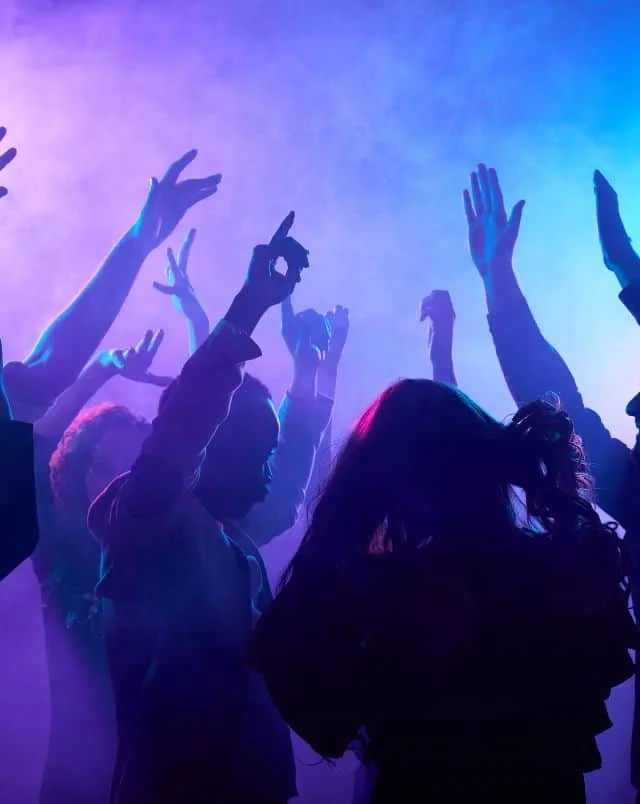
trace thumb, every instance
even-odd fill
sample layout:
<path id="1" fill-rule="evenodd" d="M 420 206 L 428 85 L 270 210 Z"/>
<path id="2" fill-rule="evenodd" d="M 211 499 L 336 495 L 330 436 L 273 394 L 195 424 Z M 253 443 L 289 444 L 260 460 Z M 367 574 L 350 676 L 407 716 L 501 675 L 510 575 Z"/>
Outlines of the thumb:
<path id="1" fill-rule="evenodd" d="M 512 232 L 514 239 L 517 238 L 521 222 L 523 211 L 525 204 L 525 200 L 520 200 L 513 208 L 508 223 L 508 227 Z"/>
<path id="2" fill-rule="evenodd" d="M 176 295 L 175 288 L 170 286 L 165 285 L 154 281 L 153 284 L 154 289 L 163 294 L 168 295 Z"/>

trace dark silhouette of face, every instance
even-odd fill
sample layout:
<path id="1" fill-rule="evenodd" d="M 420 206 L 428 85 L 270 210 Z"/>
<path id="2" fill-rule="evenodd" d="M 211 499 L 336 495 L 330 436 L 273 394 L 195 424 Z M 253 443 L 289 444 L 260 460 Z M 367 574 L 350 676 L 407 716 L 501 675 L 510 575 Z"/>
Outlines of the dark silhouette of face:
<path id="1" fill-rule="evenodd" d="M 638 430 L 638 434 L 635 446 L 636 451 L 640 456 L 640 392 L 628 404 L 626 410 L 627 415 L 631 416 L 635 421 L 636 426 Z"/>
<path id="2" fill-rule="evenodd" d="M 278 444 L 279 423 L 276 411 L 264 388 L 251 379 L 237 393 L 233 400 L 229 416 L 220 428 L 209 446 L 196 493 L 212 515 L 221 521 L 237 520 L 247 515 L 252 507 L 267 498 L 271 477 L 270 460 Z"/>

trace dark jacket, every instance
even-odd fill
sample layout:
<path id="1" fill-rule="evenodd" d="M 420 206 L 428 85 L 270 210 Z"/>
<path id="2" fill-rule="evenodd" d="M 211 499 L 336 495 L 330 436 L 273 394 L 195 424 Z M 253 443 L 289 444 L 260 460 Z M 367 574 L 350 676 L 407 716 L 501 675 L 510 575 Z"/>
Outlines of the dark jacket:
<path id="1" fill-rule="evenodd" d="M 13 421 L 0 422 L 0 520 L 2 524 L 2 543 L 0 547 L 0 581 L 7 576 L 32 554 L 37 545 L 39 536 L 34 469 L 34 444 L 33 429 L 31 425 Z"/>
<path id="2" fill-rule="evenodd" d="M 105 628 L 119 724 L 119 751 L 111 799 L 118 804 L 232 802 L 238 790 L 237 753 L 244 746 L 252 703 L 266 704 L 245 660 L 255 607 L 267 605 L 271 597 L 262 562 L 244 530 L 261 520 L 272 536 L 289 525 L 301 500 L 323 426 L 310 427 L 305 457 L 288 463 L 308 467 L 300 487 L 286 470 L 287 450 L 280 452 L 281 469 L 274 469 L 275 493 L 281 497 L 277 517 L 266 501 L 246 522 L 226 529 L 213 518 L 193 493 L 207 445 L 228 414 L 233 393 L 242 380 L 242 363 L 259 355 L 259 349 L 248 337 L 223 321 L 184 367 L 175 389 L 154 422 L 152 431 L 130 473 L 114 482 L 90 509 L 89 523 L 104 545 L 104 570 L 98 590 L 105 603 Z M 286 753 L 282 766 L 284 777 L 273 781 L 280 792 L 265 799 L 295 796 L 295 774 L 288 734 L 281 719 L 265 715 L 259 722 L 263 741 L 282 744 Z M 262 589 L 257 601 L 252 599 L 250 559 L 257 557 Z M 276 483 L 278 474 L 291 504 L 285 507 Z M 281 443 L 288 439 L 286 414 L 282 426 Z M 288 407 L 295 413 L 296 400 L 289 400 Z"/>
<path id="3" fill-rule="evenodd" d="M 637 445 L 632 449 L 611 435 L 596 412 L 585 406 L 573 376 L 562 358 L 543 336 L 526 302 L 523 298 L 489 316 L 489 324 L 497 355 L 506 381 L 516 403 L 520 405 L 552 393 L 557 395 L 563 408 L 573 419 L 577 434 L 581 436 L 590 468 L 595 480 L 598 505 L 625 528 L 625 542 L 630 560 L 630 575 L 632 591 L 640 588 L 640 452 Z M 636 789 L 640 789 L 640 709 L 636 703 L 632 757 L 632 781 Z M 620 299 L 640 324 L 640 285 L 632 285 L 621 292 Z M 636 691 L 640 692 L 640 677 L 636 675 Z M 636 621 L 640 610 L 635 599 Z"/>

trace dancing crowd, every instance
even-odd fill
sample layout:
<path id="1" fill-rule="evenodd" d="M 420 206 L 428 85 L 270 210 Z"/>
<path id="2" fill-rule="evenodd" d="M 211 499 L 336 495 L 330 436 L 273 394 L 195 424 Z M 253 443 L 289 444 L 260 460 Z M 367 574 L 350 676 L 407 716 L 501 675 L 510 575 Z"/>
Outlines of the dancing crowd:
<path id="1" fill-rule="evenodd" d="M 181 178 L 198 153 L 191 150 L 153 180 L 138 217 L 78 295 L 50 324 L 26 359 L 2 367 L 0 390 L 0 579 L 30 557 L 40 585 L 50 692 L 50 736 L 39 804 L 284 804 L 297 796 L 291 729 L 327 762 L 353 751 L 361 763 L 353 801 L 377 804 L 426 804 L 586 802 L 585 775 L 602 765 L 596 738 L 611 726 L 606 703 L 613 688 L 633 677 L 637 633 L 631 600 L 640 583 L 640 448 L 623 445 L 585 404 L 568 366 L 540 331 L 512 267 L 525 202 L 507 212 L 496 170 L 479 165 L 463 195 L 471 257 L 484 286 L 490 335 L 517 413 L 506 423 L 493 418 L 459 389 L 453 359 L 455 310 L 448 292 L 437 289 L 423 300 L 420 319 L 430 323 L 428 349 L 433 379 L 402 379 L 380 393 L 334 455 L 331 422 L 342 354 L 349 336 L 348 309 L 296 311 L 291 297 L 309 265 L 309 251 L 293 237 L 293 211 L 252 253 L 246 275 L 219 323 L 211 324 L 190 281 L 188 264 L 196 233 L 191 229 L 178 255 L 168 248 L 167 284 L 155 283 L 187 324 L 191 352 L 176 378 L 151 371 L 164 334 L 149 330 L 133 349 L 102 346 L 146 259 L 169 239 L 191 209 L 217 193 L 223 177 Z M 619 281 L 621 301 L 640 324 L 640 260 L 626 234 L 614 189 L 597 170 L 594 179 L 598 230 L 605 265 Z M 262 354 L 253 331 L 272 308 L 278 308 L 293 368 L 289 391 L 277 409 L 269 389 L 250 372 Z M 116 376 L 163 389 L 152 423 L 121 404 L 88 405 L 98 390 Z M 275 591 L 270 588 L 260 548 L 293 528 L 306 501 L 312 510 L 301 540 Z M 631 746 L 632 784 L 640 792 L 640 705 Z M 626 407 L 640 429 L 640 393 Z M 0 156 L 2 170 L 17 156 L 13 147 Z"/>

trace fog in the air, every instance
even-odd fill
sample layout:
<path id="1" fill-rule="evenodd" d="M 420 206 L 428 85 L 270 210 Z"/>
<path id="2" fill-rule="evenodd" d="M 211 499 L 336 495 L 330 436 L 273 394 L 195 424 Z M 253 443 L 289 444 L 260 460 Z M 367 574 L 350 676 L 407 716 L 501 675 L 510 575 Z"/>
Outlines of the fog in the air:
<path id="1" fill-rule="evenodd" d="M 2 0 L 0 7 L 0 121 L 20 155 L 1 177 L 11 192 L 0 209 L 0 330 L 6 359 L 21 359 L 30 349 L 47 323 L 81 287 L 119 236 L 134 222 L 151 178 L 188 149 L 200 149 L 191 175 L 224 174 L 219 193 L 193 211 L 170 243 L 176 248 L 192 224 L 199 230 L 191 261 L 192 280 L 213 320 L 222 315 L 242 279 L 253 245 L 266 240 L 289 209 L 297 211 L 295 234 L 311 251 L 311 266 L 293 300 L 297 306 L 350 307 L 352 329 L 342 368 L 334 422 L 338 437 L 373 395 L 399 376 L 426 375 L 425 333 L 418 323 L 419 302 L 431 289 L 449 289 L 457 311 L 455 358 L 459 385 L 499 418 L 513 410 L 490 340 L 482 285 L 468 256 L 461 194 L 470 171 L 480 159 L 499 169 L 507 204 L 526 199 L 516 265 L 524 291 L 545 334 L 571 367 L 585 400 L 620 438 L 631 444 L 633 426 L 623 409 L 640 384 L 640 335 L 617 298 L 617 282 L 603 267 L 597 240 L 591 175 L 598 166 L 616 186 L 630 233 L 640 239 L 640 5 L 632 0 L 531 0 L 269 0 Z M 31 804 L 29 789 L 5 798 L 12 765 L 37 752 L 42 728 L 29 719 L 46 707 L 46 686 L 36 672 L 42 663 L 37 616 L 25 570 L 0 590 L 0 633 L 9 680 L 2 691 L 7 750 L 15 759 L 0 770 L 0 801 Z M 133 346 L 147 328 L 165 328 L 167 336 L 154 369 L 160 374 L 178 372 L 188 352 L 185 326 L 168 299 L 151 288 L 165 269 L 163 252 L 150 258 L 104 348 Z M 280 340 L 278 315 L 273 312 L 256 334 L 265 356 L 253 369 L 279 395 L 286 390 L 291 361 Z M 124 401 L 152 417 L 158 394 L 117 380 L 100 397 Z M 601 802 L 627 801 L 610 792 L 626 785 L 624 733 Z M 346 775 L 334 792 L 310 783 L 302 802 L 348 801 Z M 15 624 L 28 619 L 32 640 Z M 34 679 L 24 683 L 27 666 Z"/>

